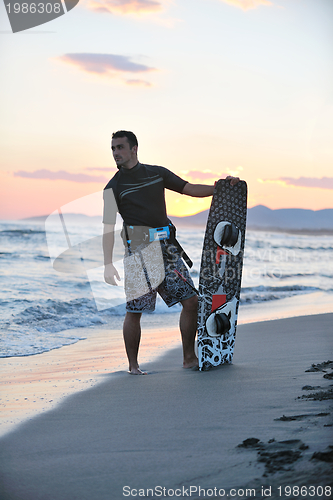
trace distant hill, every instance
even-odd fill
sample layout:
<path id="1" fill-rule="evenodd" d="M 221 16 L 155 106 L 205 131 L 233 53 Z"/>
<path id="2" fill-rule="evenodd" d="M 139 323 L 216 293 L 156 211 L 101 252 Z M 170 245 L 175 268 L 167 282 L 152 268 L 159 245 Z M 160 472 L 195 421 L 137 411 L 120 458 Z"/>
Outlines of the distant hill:
<path id="1" fill-rule="evenodd" d="M 210 211 L 206 210 L 195 214 L 196 215 L 182 217 L 170 216 L 170 218 L 175 225 L 178 226 L 205 226 L 207 221 L 208 213 Z"/>
<path id="2" fill-rule="evenodd" d="M 258 205 L 248 210 L 248 227 L 259 228 L 273 228 L 303 230 L 321 230 L 326 229 L 333 230 L 333 209 L 328 209 L 315 211 L 302 209 L 282 209 L 272 210 L 262 205 Z"/>
<path id="3" fill-rule="evenodd" d="M 315 211 L 303 209 L 278 209 L 274 210 L 262 205 L 258 205 L 248 210 L 247 223 L 247 229 L 282 231 L 284 230 L 297 232 L 306 231 L 326 231 L 333 232 L 333 209 L 328 209 Z M 181 217 L 171 216 L 170 218 L 177 227 L 205 227 L 208 215 L 208 210 L 206 210 L 191 216 Z M 90 217 L 82 214 L 64 214 L 67 220 L 69 218 L 73 221 L 84 223 L 85 220 L 94 219 L 101 221 L 101 216 Z M 33 217 L 23 220 L 31 220 L 43 222 L 48 216 L 41 216 L 37 217 Z"/>
<path id="4" fill-rule="evenodd" d="M 278 209 L 274 210 L 262 205 L 258 205 L 248 210 L 247 219 L 247 228 L 261 230 L 274 230 L 317 231 L 326 230 L 333 231 L 333 209 L 328 209 L 315 211 L 303 209 Z M 205 226 L 208 215 L 208 209 L 192 216 L 182 217 L 170 217 L 176 226 Z"/>

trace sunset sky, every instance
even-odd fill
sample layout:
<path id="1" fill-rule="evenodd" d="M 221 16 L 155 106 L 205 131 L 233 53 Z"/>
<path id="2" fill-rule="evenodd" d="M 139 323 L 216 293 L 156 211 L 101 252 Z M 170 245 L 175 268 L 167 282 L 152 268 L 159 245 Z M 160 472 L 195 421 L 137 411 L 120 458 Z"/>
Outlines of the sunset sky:
<path id="1" fill-rule="evenodd" d="M 333 54 L 333 0 L 82 0 L 70 12 L 44 25 L 17 34 L 12 33 L 3 2 L 0 6 L 1 127 L 0 219 L 16 219 L 47 214 L 80 198 L 101 191 L 116 170 L 110 150 L 110 138 L 113 131 L 127 129 L 135 132 L 139 141 L 139 160 L 145 163 L 163 165 L 191 182 L 210 184 L 227 174 L 236 174 L 248 182 L 250 207 L 260 204 L 273 208 L 306 208 L 315 210 L 333 207 L 333 128 L 332 124 Z M 189 215 L 208 208 L 211 199 L 199 200 L 168 192 L 167 203 L 169 215 Z M 81 203 L 81 212 L 97 216 L 101 204 L 88 201 Z"/>

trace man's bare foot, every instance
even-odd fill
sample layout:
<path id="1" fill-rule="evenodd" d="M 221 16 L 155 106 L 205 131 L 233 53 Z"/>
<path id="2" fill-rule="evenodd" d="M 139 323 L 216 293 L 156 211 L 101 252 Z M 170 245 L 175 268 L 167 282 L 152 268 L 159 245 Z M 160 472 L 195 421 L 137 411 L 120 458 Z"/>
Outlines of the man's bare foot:
<path id="1" fill-rule="evenodd" d="M 194 369 L 199 369 L 199 365 L 198 358 L 196 357 L 192 359 L 191 360 L 183 361 L 183 368 L 187 369 L 191 369 L 196 370 Z"/>
<path id="2" fill-rule="evenodd" d="M 129 374 L 136 375 L 145 375 L 149 374 L 147 372 L 143 371 L 138 367 L 139 368 L 130 368 L 128 372 Z"/>

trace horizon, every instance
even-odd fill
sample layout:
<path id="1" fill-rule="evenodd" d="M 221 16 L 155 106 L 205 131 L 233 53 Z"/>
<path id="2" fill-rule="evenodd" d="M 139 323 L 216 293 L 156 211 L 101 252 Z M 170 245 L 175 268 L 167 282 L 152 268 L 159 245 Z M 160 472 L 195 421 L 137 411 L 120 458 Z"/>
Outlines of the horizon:
<path id="1" fill-rule="evenodd" d="M 254 208 L 261 207 L 269 209 L 270 211 L 289 210 L 300 210 L 316 212 L 328 210 L 333 210 L 333 206 L 331 209 L 330 207 L 322 209 L 316 210 L 300 208 L 299 207 L 271 209 L 265 205 L 256 205 L 252 207 L 247 207 L 247 210 L 250 210 Z M 47 218 L 52 214 L 42 214 L 40 215 L 31 216 L 19 219 L 0 219 L 0 222 L 16 222 L 34 219 L 41 218 Z M 99 214 L 91 215 L 81 212 L 65 212 L 61 211 L 62 215 L 73 216 L 77 216 L 92 217 L 90 218 L 97 217 L 101 217 L 103 213 Z M 208 208 L 194 214 L 181 216 L 168 213 L 168 216 L 172 217 L 183 218 L 192 217 L 200 214 L 209 211 L 209 208 Z"/>
<path id="2" fill-rule="evenodd" d="M 110 149 L 111 133 L 121 129 L 131 130 L 138 136 L 140 161 L 154 165 L 163 165 L 191 183 L 213 184 L 215 180 L 228 175 L 239 176 L 248 182 L 249 208 L 262 204 L 274 210 L 286 207 L 319 210 L 332 205 L 333 178 L 332 173 L 332 62 L 333 2 L 329 0 L 204 0 L 178 1 L 99 0 L 99 6 L 89 0 L 81 0 L 73 10 L 49 23 L 46 30 L 32 29 L 12 34 L 5 6 L 1 2 L 0 33 L 2 38 L 1 65 L 2 117 L 0 191 L 0 220 L 17 220 L 49 213 L 102 190 L 116 170 Z M 180 217 L 193 215 L 209 208 L 210 198 L 192 198 L 168 191 L 166 197 L 168 213 Z"/>

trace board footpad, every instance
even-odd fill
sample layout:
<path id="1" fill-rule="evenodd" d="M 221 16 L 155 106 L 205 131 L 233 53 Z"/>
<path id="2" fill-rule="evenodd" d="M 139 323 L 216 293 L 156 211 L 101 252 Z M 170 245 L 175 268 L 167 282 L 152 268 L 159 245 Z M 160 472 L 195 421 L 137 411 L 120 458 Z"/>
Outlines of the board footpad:
<path id="1" fill-rule="evenodd" d="M 215 315 L 215 319 L 217 326 L 217 334 L 222 336 L 223 335 L 224 335 L 230 330 L 231 326 L 230 320 L 231 318 L 231 312 L 227 315 L 224 313 Z"/>
<path id="2" fill-rule="evenodd" d="M 218 247 L 218 249 L 224 250 L 226 254 L 231 254 L 235 256 L 240 252 L 242 245 L 242 237 L 241 232 L 237 226 L 233 223 L 226 221 L 221 221 L 215 226 L 214 236 L 214 240 Z"/>
<path id="3" fill-rule="evenodd" d="M 230 223 L 225 226 L 224 229 L 220 243 L 220 247 L 226 246 L 230 246 L 231 247 L 235 245 L 237 243 L 239 234 L 239 230 L 234 223 Z"/>

